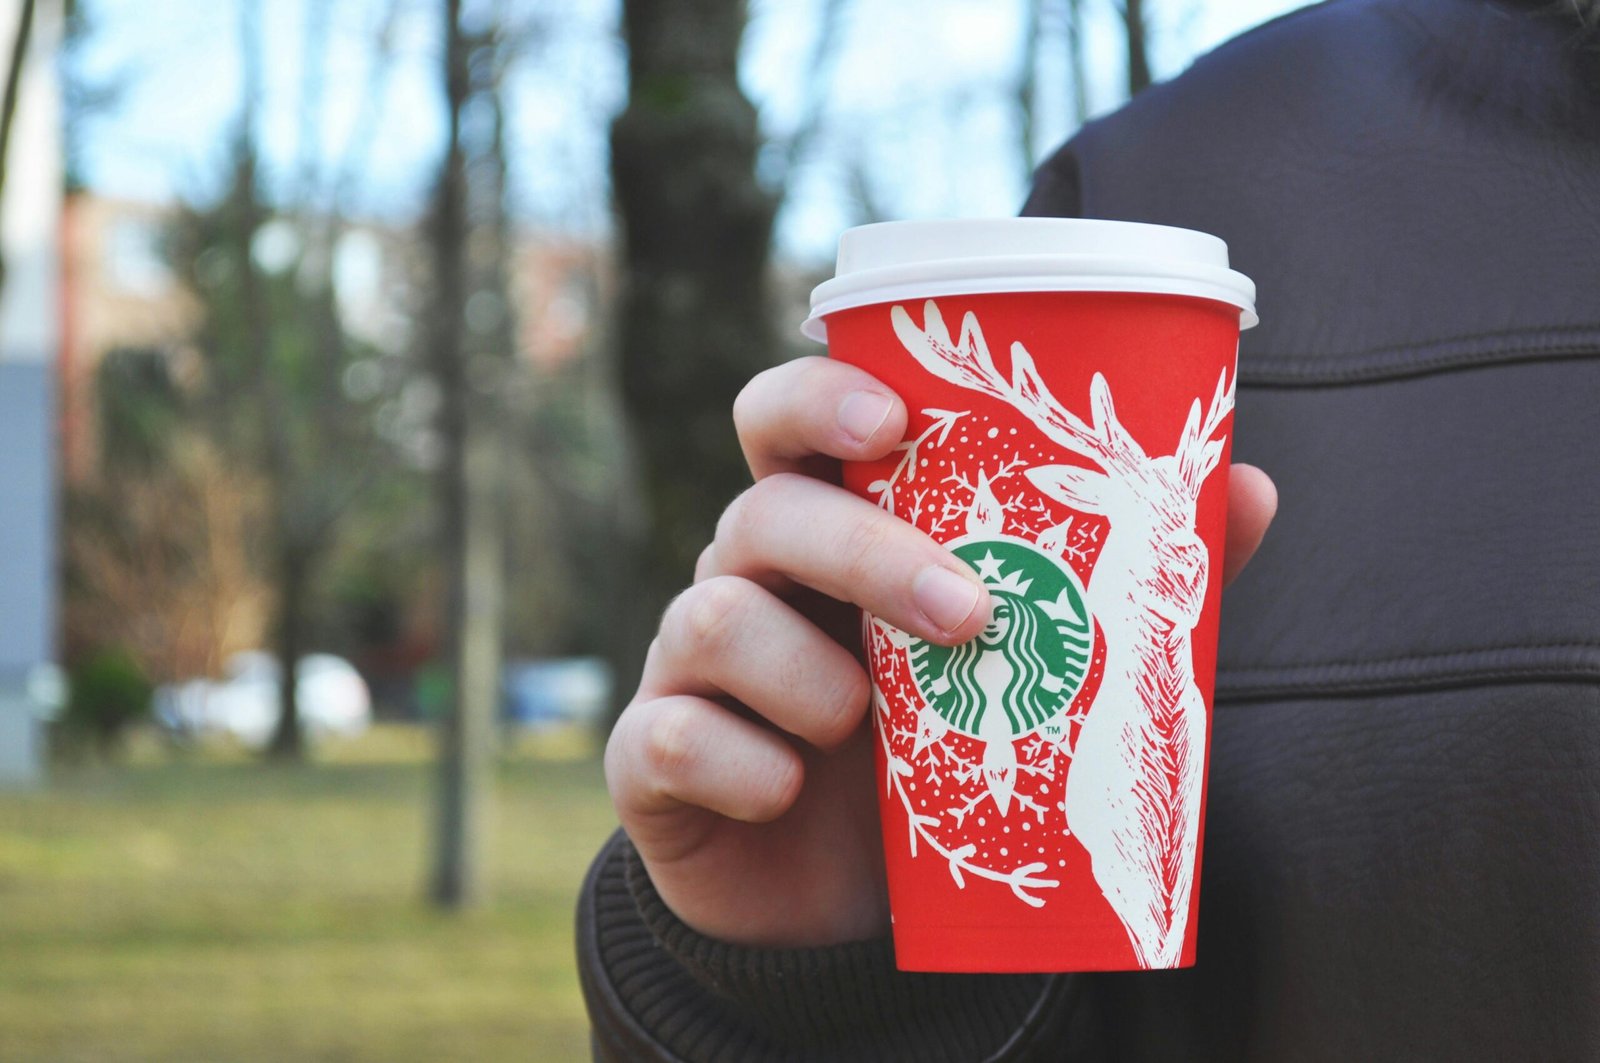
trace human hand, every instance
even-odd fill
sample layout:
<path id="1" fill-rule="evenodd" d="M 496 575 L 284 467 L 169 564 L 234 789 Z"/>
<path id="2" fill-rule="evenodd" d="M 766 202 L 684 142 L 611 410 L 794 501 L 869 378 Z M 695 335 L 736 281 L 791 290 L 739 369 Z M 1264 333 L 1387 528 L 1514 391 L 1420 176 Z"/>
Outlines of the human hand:
<path id="1" fill-rule="evenodd" d="M 735 402 L 734 419 L 755 483 L 727 509 L 689 587 L 668 609 L 648 656 L 639 690 L 619 720 L 606 750 L 606 773 L 614 804 L 662 899 L 686 924 L 711 937 L 752 946 L 816 946 L 877 936 L 888 930 L 888 905 L 872 763 L 869 677 L 859 658 L 857 606 L 919 637 L 952 646 L 976 635 L 989 617 L 988 595 L 971 569 L 919 530 L 838 486 L 840 460 L 872 460 L 888 454 L 904 435 L 907 413 L 900 399 L 864 371 L 820 357 L 795 360 L 756 376 Z M 1231 474 L 1224 580 L 1231 579 L 1257 547 L 1276 508 L 1276 490 L 1261 470 L 1236 464 Z"/>

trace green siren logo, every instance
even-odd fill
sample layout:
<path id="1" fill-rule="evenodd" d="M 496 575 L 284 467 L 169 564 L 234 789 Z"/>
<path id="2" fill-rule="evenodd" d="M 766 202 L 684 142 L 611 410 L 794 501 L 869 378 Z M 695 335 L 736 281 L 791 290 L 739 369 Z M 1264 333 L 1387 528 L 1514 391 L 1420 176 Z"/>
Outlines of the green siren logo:
<path id="1" fill-rule="evenodd" d="M 1082 586 L 1070 570 L 1022 539 L 991 535 L 947 543 L 955 554 L 973 567 L 989 590 L 994 605 L 991 621 L 975 639 L 953 648 L 911 638 L 909 651 L 915 683 L 924 700 L 954 729 L 985 742 L 1012 741 L 1033 732 L 1066 709 L 1083 684 L 1091 656 L 1094 633 Z"/>

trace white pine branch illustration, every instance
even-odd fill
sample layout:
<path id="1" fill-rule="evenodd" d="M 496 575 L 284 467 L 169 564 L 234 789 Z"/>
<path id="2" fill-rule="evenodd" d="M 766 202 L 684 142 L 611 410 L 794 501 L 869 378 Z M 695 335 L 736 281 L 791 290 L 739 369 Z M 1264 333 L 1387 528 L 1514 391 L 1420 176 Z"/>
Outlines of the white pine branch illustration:
<path id="1" fill-rule="evenodd" d="M 1054 397 L 1037 371 L 1033 358 L 1020 342 L 1011 346 L 1012 377 L 1008 381 L 995 364 L 974 313 L 965 314 L 958 340 L 953 342 L 934 300 L 924 302 L 924 325 L 919 328 L 901 305 L 891 307 L 891 323 L 903 346 L 923 368 L 936 377 L 998 399 L 1022 414 L 1052 441 L 1065 448 L 1093 458 L 1109 472 L 1132 473 L 1137 467 L 1131 459 L 1144 459 L 1144 453 L 1110 413 L 1110 398 L 1104 377 L 1096 373 L 1091 390 L 1092 426 L 1071 413 Z"/>
<path id="2" fill-rule="evenodd" d="M 946 860 L 953 879 L 960 888 L 966 888 L 965 875 L 969 874 L 1008 886 L 1017 898 L 1032 907 L 1043 907 L 1044 900 L 1030 892 L 1059 886 L 1059 881 L 1040 877 L 1047 865 L 1041 861 L 1032 862 L 1004 871 L 973 862 L 978 849 L 972 842 L 952 849 L 940 842 L 929 829 L 938 826 L 938 818 L 915 812 L 909 793 L 905 789 L 904 779 L 916 774 L 910 763 L 893 753 L 889 743 L 889 708 L 881 693 L 874 691 L 874 702 L 881 719 L 877 731 L 885 754 L 887 789 L 898 797 L 907 814 L 910 854 L 916 858 L 920 841 Z"/>
<path id="3" fill-rule="evenodd" d="M 915 469 L 920 446 L 932 439 L 934 446 L 943 446 L 955 424 L 971 411 L 949 411 L 927 407 L 920 412 L 932 418 L 932 423 L 914 439 L 902 442 L 893 449 L 902 452 L 902 457 L 889 477 L 873 481 L 868 487 L 868 493 L 875 496 L 880 507 L 892 511 L 894 489 L 908 469 Z"/>
<path id="4" fill-rule="evenodd" d="M 1183 844 L 1197 824 L 1198 764 L 1192 744 L 1187 688 L 1192 681 L 1176 653 L 1190 650 L 1173 639 L 1163 656 L 1140 674 L 1137 689 L 1146 711 L 1136 722 L 1121 751 L 1138 815 L 1113 821 L 1109 828 L 1125 870 L 1104 878 L 1108 898 L 1129 929 L 1134 948 L 1144 966 L 1169 966 L 1177 961 L 1190 899 L 1189 846 Z M 1138 874 L 1126 874 L 1129 867 L 1137 868 Z"/>

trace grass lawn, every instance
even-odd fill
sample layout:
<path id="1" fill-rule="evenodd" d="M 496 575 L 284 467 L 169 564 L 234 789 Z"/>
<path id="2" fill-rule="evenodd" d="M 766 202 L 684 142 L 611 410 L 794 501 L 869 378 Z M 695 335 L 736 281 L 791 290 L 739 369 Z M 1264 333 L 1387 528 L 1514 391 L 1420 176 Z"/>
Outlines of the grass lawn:
<path id="1" fill-rule="evenodd" d="M 239 758 L 144 758 L 125 767 L 64 771 L 41 793 L 0 795 L 0 1061 L 297 1061 L 586 1060 L 587 1030 L 572 957 L 572 912 L 581 875 L 613 823 L 597 759 L 509 758 L 500 769 L 490 858 L 491 902 L 463 917 L 438 914 L 422 902 L 431 824 L 432 773 L 423 736 L 385 728 L 353 745 L 325 750 L 314 765 L 282 769 Z"/>

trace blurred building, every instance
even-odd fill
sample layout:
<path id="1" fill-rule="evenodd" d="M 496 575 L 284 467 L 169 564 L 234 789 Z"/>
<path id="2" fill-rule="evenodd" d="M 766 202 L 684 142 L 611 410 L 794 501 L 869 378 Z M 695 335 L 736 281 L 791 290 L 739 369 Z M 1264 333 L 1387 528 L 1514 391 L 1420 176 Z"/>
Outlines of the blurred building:
<path id="1" fill-rule="evenodd" d="M 95 378 L 102 361 L 113 350 L 141 348 L 173 353 L 183 350 L 197 323 L 198 306 L 168 268 L 162 246 L 171 217 L 170 209 L 145 203 L 108 199 L 80 191 L 68 195 L 63 203 L 61 233 L 61 318 L 58 373 L 62 475 L 67 483 L 81 483 L 93 473 L 98 447 Z"/>
<path id="2" fill-rule="evenodd" d="M 614 288 L 610 249 L 596 241 L 533 231 L 522 231 L 512 257 L 511 282 L 519 331 L 519 354 L 540 370 L 554 370 L 579 358 L 588 347 Z"/>
<path id="3" fill-rule="evenodd" d="M 62 207 L 59 365 L 61 469 L 67 483 L 81 483 L 94 475 L 98 448 L 96 377 L 103 360 L 115 350 L 158 350 L 172 359 L 175 379 L 184 380 L 197 360 L 192 345 L 201 306 L 170 269 L 164 243 L 175 218 L 174 206 L 103 197 L 83 190 L 69 195 Z M 522 229 L 513 250 L 511 272 L 519 357 L 540 371 L 558 370 L 588 351 L 612 285 L 609 248 L 597 241 Z M 428 259 L 413 230 L 367 223 L 346 226 L 333 253 L 333 270 L 342 322 L 352 336 L 385 355 L 405 353 Z M 294 227 L 280 218 L 262 227 L 256 257 L 269 269 L 300 255 Z M 414 403 L 422 416 L 400 419 L 417 432 L 430 429 L 431 403 Z M 501 308 L 473 304 L 468 314 L 497 314 Z"/>
<path id="4" fill-rule="evenodd" d="M 67 196 L 61 228 L 61 327 L 58 360 L 61 465 L 69 504 L 105 496 L 100 430 L 106 361 L 121 352 L 164 358 L 171 380 L 183 388 L 201 383 L 206 360 L 197 343 L 205 307 L 183 281 L 196 272 L 171 259 L 171 235 L 181 220 L 178 206 L 116 199 L 81 191 Z M 278 216 L 261 227 L 251 253 L 262 270 L 331 271 L 343 327 L 365 350 L 342 379 L 351 398 L 371 401 L 378 429 L 402 461 L 427 469 L 436 453 L 437 392 L 419 345 L 418 323 L 426 313 L 429 253 L 416 226 L 342 223 L 327 252 L 316 246 L 328 229 L 316 221 Z M 250 566 L 223 565 L 219 578 L 178 579 L 163 566 L 129 566 L 90 533 L 93 522 L 69 525 L 68 558 L 96 575 L 92 581 L 79 580 L 64 609 L 64 652 L 70 656 L 105 644 L 125 644 L 158 679 L 188 679 L 214 672 L 232 651 L 258 648 L 270 621 L 270 582 Z M 602 360 L 590 359 L 611 287 L 610 248 L 600 241 L 523 228 L 515 237 L 509 261 L 517 354 L 535 378 L 577 370 L 584 376 L 576 391 L 605 386 Z M 417 667 L 436 653 L 432 604 L 424 600 L 363 630 L 357 660 L 384 708 L 404 703 Z M 206 462 L 188 486 L 220 501 L 203 512 L 222 520 L 237 512 Z M 506 309 L 499 297 L 481 292 L 468 304 L 468 320 L 492 333 Z M 216 535 L 200 534 L 196 566 L 210 564 L 242 531 L 228 524 Z M 220 560 L 234 562 L 246 554 L 229 549 Z"/>
<path id="5" fill-rule="evenodd" d="M 58 5 L 39 3 L 21 73 L 0 212 L 0 251 L 5 261 L 4 288 L 0 292 L 0 604 L 0 785 L 26 784 L 39 778 L 42 762 L 41 717 L 51 710 L 59 684 L 49 681 L 54 653 L 55 554 L 53 549 L 56 500 L 52 438 L 52 363 L 58 349 L 60 192 L 62 181 L 59 92 L 54 61 L 61 30 Z M 22 4 L 0 1 L 0 40 L 9 54 Z"/>

